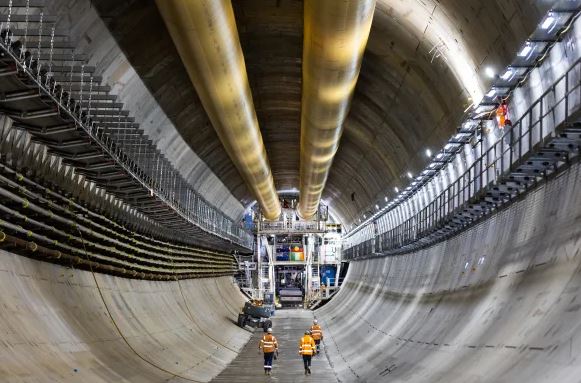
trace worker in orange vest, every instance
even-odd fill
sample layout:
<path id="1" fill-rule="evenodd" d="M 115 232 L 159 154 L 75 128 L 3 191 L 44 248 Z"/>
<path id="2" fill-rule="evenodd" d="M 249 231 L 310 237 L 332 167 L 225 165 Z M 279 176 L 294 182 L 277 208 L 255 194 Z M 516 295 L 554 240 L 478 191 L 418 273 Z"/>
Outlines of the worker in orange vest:
<path id="1" fill-rule="evenodd" d="M 496 116 L 498 125 L 500 129 L 504 129 L 506 125 L 507 126 L 512 126 L 512 124 L 509 118 L 508 104 L 507 104 L 506 100 L 502 100 L 499 106 L 496 111 Z"/>
<path id="2" fill-rule="evenodd" d="M 259 351 L 262 350 L 264 357 L 264 367 L 265 375 L 271 375 L 272 369 L 272 364 L 275 353 L 279 354 L 278 353 L 278 343 L 276 338 L 272 335 L 273 331 L 272 328 L 268 328 L 267 332 L 262 338 L 259 345 Z"/>
<path id="3" fill-rule="evenodd" d="M 320 343 L 323 338 L 323 332 L 321 327 L 318 323 L 317 319 L 313 320 L 313 324 L 310 329 L 312 336 L 316 346 L 316 353 L 317 355 L 320 351 Z"/>
<path id="4" fill-rule="evenodd" d="M 301 355 L 303 359 L 305 371 L 305 375 L 311 374 L 311 360 L 316 348 L 315 342 L 311 335 L 311 331 L 309 329 L 300 340 L 299 343 L 299 355 Z"/>

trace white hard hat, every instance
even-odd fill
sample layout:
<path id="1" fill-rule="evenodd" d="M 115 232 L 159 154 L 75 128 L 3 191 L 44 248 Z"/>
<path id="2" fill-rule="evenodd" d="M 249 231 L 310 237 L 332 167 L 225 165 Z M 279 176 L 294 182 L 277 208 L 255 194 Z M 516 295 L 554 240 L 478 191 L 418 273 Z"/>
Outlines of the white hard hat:
<path id="1" fill-rule="evenodd" d="M 267 333 L 272 333 L 273 332 L 272 328 L 268 328 L 267 331 Z"/>
<path id="2" fill-rule="evenodd" d="M 316 324 L 318 323 L 318 320 L 316 319 L 314 319 L 313 323 Z"/>

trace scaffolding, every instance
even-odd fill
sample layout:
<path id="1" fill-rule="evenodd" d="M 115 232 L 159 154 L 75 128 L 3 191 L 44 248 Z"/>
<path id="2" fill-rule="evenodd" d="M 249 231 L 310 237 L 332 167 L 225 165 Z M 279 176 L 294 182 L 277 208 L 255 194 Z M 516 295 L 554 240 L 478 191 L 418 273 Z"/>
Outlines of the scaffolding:
<path id="1" fill-rule="evenodd" d="M 274 221 L 265 220 L 258 209 L 253 210 L 254 225 L 256 234 L 256 244 L 254 250 L 254 259 L 257 265 L 255 290 L 257 298 L 262 299 L 269 294 L 279 298 L 278 304 L 285 304 L 285 291 L 288 305 L 299 305 L 306 306 L 321 296 L 321 252 L 323 248 L 323 238 L 331 232 L 336 232 L 340 225 L 333 223 L 329 223 L 328 209 L 325 204 L 321 204 L 317 213 L 313 219 L 309 220 L 300 219 L 296 212 L 296 197 L 281 197 L 283 208 L 282 213 L 278 220 Z M 294 274 L 298 280 L 289 281 L 288 274 Z"/>

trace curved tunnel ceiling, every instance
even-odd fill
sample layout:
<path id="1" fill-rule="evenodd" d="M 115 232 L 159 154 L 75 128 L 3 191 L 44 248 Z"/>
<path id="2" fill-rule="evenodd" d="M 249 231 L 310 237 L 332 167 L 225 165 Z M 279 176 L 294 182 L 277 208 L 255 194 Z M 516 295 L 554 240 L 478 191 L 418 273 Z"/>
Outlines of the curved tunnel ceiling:
<path id="1" fill-rule="evenodd" d="M 323 198 L 343 223 L 349 223 L 383 196 L 386 191 L 405 184 L 405 172 L 418 172 L 425 164 L 424 148 L 439 149 L 454 131 L 466 108 L 481 95 L 487 82 L 482 69 L 488 65 L 499 69 L 508 63 L 520 45 L 533 30 L 552 2 L 540 0 L 502 1 L 459 0 L 429 1 L 378 0 L 370 36 L 350 113 L 346 121 L 342 140 L 329 176 Z M 301 79 L 303 28 L 303 2 L 287 0 L 232 0 L 259 123 L 278 191 L 299 188 L 299 162 Z M 191 84 L 153 1 L 134 1 L 124 2 L 106 0 L 94 4 L 132 64 L 194 152 L 198 154 L 244 205 L 252 203 L 251 194 L 221 145 Z"/>

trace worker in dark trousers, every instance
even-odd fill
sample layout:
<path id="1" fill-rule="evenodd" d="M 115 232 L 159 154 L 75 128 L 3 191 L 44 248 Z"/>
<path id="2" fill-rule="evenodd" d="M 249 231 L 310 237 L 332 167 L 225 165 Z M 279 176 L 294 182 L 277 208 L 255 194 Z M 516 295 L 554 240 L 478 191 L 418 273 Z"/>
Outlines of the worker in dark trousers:
<path id="1" fill-rule="evenodd" d="M 311 325 L 311 334 L 313 339 L 314 339 L 316 347 L 316 353 L 317 355 L 320 351 L 320 343 L 323 338 L 323 332 L 321 327 L 318 323 L 318 319 L 314 319 L 312 327 Z"/>
<path id="2" fill-rule="evenodd" d="M 309 329 L 300 340 L 299 343 L 299 355 L 301 355 L 303 359 L 305 371 L 305 375 L 311 375 L 311 360 L 313 355 L 315 351 L 315 347 L 316 347 L 314 339 L 312 337 Z"/>
<path id="3" fill-rule="evenodd" d="M 259 345 L 259 351 L 262 350 L 264 357 L 264 367 L 265 375 L 271 375 L 272 369 L 272 364 L 275 353 L 278 353 L 278 343 L 276 338 L 272 335 L 273 331 L 272 328 L 268 328 L 266 334 L 262 338 Z"/>

